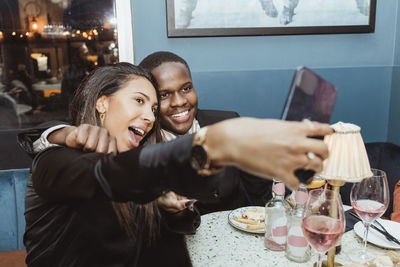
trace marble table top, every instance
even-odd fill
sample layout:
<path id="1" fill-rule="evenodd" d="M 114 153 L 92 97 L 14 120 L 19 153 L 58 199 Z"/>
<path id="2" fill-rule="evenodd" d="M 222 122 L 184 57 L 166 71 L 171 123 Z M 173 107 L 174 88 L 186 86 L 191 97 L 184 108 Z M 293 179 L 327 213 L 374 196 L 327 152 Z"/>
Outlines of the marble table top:
<path id="1" fill-rule="evenodd" d="M 288 267 L 293 266 L 311 266 L 317 260 L 317 255 L 313 252 L 309 261 L 304 263 L 299 263 L 288 260 L 285 256 L 285 252 L 277 252 L 268 250 L 264 245 L 264 234 L 254 234 L 241 231 L 235 228 L 228 223 L 228 215 L 231 211 L 222 211 L 203 215 L 201 218 L 201 224 L 195 235 L 189 235 L 185 237 L 189 253 L 194 267 L 201 266 L 280 266 Z M 353 262 L 349 256 L 353 251 L 362 247 L 362 240 L 352 231 L 345 233 L 342 237 L 342 252 L 335 257 L 335 261 L 344 264 L 348 264 Z M 368 253 L 378 256 L 383 254 L 389 250 L 377 247 L 369 243 L 367 247 Z"/>

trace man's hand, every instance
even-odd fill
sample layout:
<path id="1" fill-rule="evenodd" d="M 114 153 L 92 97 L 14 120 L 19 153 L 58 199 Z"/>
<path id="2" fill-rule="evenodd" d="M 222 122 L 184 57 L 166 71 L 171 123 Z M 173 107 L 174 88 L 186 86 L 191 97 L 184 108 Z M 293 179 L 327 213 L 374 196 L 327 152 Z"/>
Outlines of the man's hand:
<path id="1" fill-rule="evenodd" d="M 176 194 L 172 191 L 169 192 L 161 196 L 156 200 L 159 207 L 160 208 L 171 213 L 175 213 L 183 210 L 186 208 L 185 203 L 189 200 L 185 197 Z"/>
<path id="2" fill-rule="evenodd" d="M 84 151 L 94 151 L 100 153 L 117 153 L 117 148 L 116 141 L 115 137 L 110 135 L 107 129 L 100 127 L 87 124 L 83 124 L 77 127 L 73 126 L 65 127 L 50 134 L 48 138 L 50 143 L 65 145 L 69 147 L 76 148 L 80 148 Z"/>

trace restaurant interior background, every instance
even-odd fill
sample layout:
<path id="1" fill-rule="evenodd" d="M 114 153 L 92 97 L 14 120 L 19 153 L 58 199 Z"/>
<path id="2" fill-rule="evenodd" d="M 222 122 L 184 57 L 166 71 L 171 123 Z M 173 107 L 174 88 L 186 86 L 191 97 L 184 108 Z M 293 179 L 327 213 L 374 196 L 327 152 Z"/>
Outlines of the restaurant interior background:
<path id="1" fill-rule="evenodd" d="M 118 49 L 115 10 L 113 0 L 87 0 L 83 1 L 75 0 L 1 0 L 0 5 L 0 141 L 1 153 L 0 164 L 2 169 L 30 167 L 30 158 L 26 156 L 16 144 L 16 133 L 22 129 L 28 128 L 49 120 L 68 121 L 68 104 L 75 90 L 84 77 L 96 67 L 117 62 L 118 58 Z"/>
<path id="2" fill-rule="evenodd" d="M 132 0 L 131 4 L 133 19 L 133 41 L 129 46 L 134 57 L 131 61 L 140 62 L 147 54 L 160 50 L 173 51 L 186 59 L 191 67 L 194 83 L 199 96 L 199 108 L 234 110 L 243 116 L 279 118 L 294 71 L 300 64 L 311 68 L 338 87 L 338 97 L 331 123 L 339 121 L 350 122 L 359 125 L 365 142 L 386 141 L 400 145 L 400 124 L 397 119 L 400 112 L 400 6 L 398 0 L 377 0 L 375 32 L 364 34 L 332 34 L 304 35 L 168 38 L 167 33 L 165 1 L 153 0 Z M 72 91 L 63 88 L 74 88 L 84 74 L 97 66 L 118 61 L 118 30 L 114 23 L 118 15 L 115 11 L 115 0 L 1 0 L 0 8 L 0 89 L 4 94 L 11 91 L 13 100 L 18 104 L 17 119 L 11 126 L 0 122 L 0 169 L 25 168 L 30 166 L 30 160 L 16 144 L 16 133 L 20 130 L 50 119 L 67 120 L 67 103 Z"/>

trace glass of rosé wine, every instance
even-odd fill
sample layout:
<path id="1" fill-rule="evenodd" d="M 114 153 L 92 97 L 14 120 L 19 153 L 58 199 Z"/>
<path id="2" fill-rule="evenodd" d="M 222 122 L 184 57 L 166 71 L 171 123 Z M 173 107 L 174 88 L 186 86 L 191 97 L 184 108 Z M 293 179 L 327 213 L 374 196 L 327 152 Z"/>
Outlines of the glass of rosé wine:
<path id="1" fill-rule="evenodd" d="M 310 190 L 303 216 L 302 229 L 305 237 L 311 246 L 311 247 L 315 249 L 318 255 L 318 267 L 321 267 L 322 263 L 322 256 L 331 248 L 335 246 L 343 234 L 345 227 L 345 217 L 341 198 L 339 193 L 332 190 L 320 188 L 321 189 Z"/>
<path id="2" fill-rule="evenodd" d="M 367 255 L 366 250 L 368 233 L 370 224 L 374 222 L 378 218 L 385 212 L 388 206 L 390 199 L 387 177 L 384 171 L 376 169 L 371 169 L 373 174 L 372 177 L 366 178 L 358 183 L 354 183 L 351 190 L 350 197 L 351 204 L 354 210 L 361 219 L 365 227 L 364 236 L 364 243 L 363 248 L 355 253 L 352 253 L 353 256 L 365 262 L 371 259 L 374 255 Z"/>

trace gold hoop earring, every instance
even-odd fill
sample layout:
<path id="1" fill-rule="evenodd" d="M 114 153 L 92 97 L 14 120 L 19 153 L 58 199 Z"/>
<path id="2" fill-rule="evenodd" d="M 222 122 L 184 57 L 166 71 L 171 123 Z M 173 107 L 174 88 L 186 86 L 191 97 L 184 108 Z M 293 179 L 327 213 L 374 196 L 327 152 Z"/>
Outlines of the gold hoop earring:
<path id="1" fill-rule="evenodd" d="M 105 118 L 105 114 L 107 113 L 103 112 L 101 114 L 100 112 L 100 116 L 99 114 L 101 122 L 103 123 Z"/>

